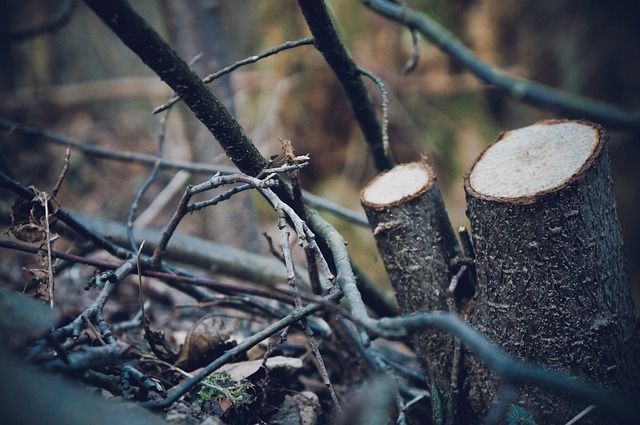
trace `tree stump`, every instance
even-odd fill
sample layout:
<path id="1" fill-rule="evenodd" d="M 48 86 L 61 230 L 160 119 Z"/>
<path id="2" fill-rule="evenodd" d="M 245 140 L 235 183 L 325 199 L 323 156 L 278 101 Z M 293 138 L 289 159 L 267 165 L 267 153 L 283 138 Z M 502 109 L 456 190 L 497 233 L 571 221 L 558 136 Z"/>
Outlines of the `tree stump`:
<path id="1" fill-rule="evenodd" d="M 453 266 L 458 256 L 458 246 L 439 191 L 435 183 L 435 174 L 430 166 L 421 162 L 397 166 L 373 179 L 361 192 L 361 202 L 367 216 L 388 275 L 395 290 L 401 313 L 405 315 L 424 311 L 447 311 L 447 291 L 452 275 L 456 270 Z M 427 378 L 435 378 L 440 389 L 448 393 L 453 353 L 453 337 L 444 333 L 417 332 L 413 339 L 414 347 Z"/>
<path id="2" fill-rule="evenodd" d="M 637 336 L 634 311 L 626 274 L 622 237 L 617 215 L 605 131 L 598 125 L 586 122 L 549 120 L 521 129 L 504 133 L 485 150 L 465 178 L 469 217 L 474 240 L 478 283 L 474 311 L 468 320 L 495 343 L 520 359 L 558 369 L 629 396 L 637 396 L 639 379 Z M 537 424 L 563 424 L 587 407 L 576 404 L 568 397 L 529 387 L 520 389 L 515 402 L 532 413 Z M 498 383 L 488 378 L 491 373 L 471 356 L 467 356 L 469 394 L 475 413 L 481 415 L 497 395 Z M 583 423 L 612 423 L 591 412 Z"/>

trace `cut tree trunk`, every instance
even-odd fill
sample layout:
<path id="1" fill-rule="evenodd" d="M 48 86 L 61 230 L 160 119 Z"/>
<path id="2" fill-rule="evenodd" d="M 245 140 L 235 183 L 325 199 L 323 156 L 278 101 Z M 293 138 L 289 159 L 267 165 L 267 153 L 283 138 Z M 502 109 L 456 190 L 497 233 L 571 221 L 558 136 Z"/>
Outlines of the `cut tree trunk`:
<path id="1" fill-rule="evenodd" d="M 628 396 L 638 396 L 638 346 L 634 311 L 627 280 L 620 228 L 617 215 L 605 131 L 597 125 L 580 121 L 548 121 L 504 133 L 480 157 L 465 178 L 469 217 L 475 244 L 476 264 L 478 282 L 474 310 L 469 320 L 491 340 L 511 354 L 528 362 L 544 365 L 587 379 Z M 564 424 L 586 407 L 573 402 L 569 397 L 525 386 L 519 392 L 515 403 L 532 412 L 537 424 Z M 471 401 L 476 414 L 481 415 L 495 398 L 498 386 L 486 368 L 469 355 L 465 357 Z M 612 423 L 607 418 L 598 417 L 597 409 L 579 423 Z"/>
<path id="2" fill-rule="evenodd" d="M 439 191 L 435 183 L 435 172 L 425 163 L 412 163 L 397 166 L 387 172 L 380 174 L 365 187 L 361 194 L 361 202 L 366 213 L 387 272 L 395 290 L 401 313 L 405 315 L 419 312 L 434 311 L 447 311 L 447 289 L 452 277 L 457 271 L 456 264 L 460 257 L 457 243 Z M 427 377 L 436 380 L 441 391 L 449 394 L 454 346 L 454 338 L 447 334 L 427 331 L 414 334 L 413 345 Z"/>

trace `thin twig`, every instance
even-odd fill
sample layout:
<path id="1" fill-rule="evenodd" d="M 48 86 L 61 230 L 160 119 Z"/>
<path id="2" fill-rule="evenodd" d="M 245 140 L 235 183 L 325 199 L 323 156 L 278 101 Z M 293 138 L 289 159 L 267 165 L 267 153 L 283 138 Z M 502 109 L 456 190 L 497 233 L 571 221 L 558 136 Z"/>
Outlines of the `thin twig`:
<path id="1" fill-rule="evenodd" d="M 292 222 L 298 236 L 299 243 L 303 248 L 307 246 L 312 250 L 320 267 L 328 281 L 332 284 L 335 277 L 315 240 L 315 236 L 307 224 L 303 221 L 300 218 L 291 207 L 282 201 L 270 188 L 261 186 L 255 187 L 264 195 L 275 210 L 282 209 L 287 216 Z"/>
<path id="2" fill-rule="evenodd" d="M 450 383 L 450 393 L 446 405 L 448 422 L 453 424 L 457 423 L 458 407 L 460 400 L 460 386 L 462 362 L 462 344 L 459 338 L 454 338 L 454 345 L 451 372 L 449 383 Z M 456 307 L 456 291 L 459 281 L 467 270 L 467 265 L 462 265 L 456 274 L 452 276 L 450 284 L 447 290 L 447 305 L 449 312 L 458 314 L 459 313 Z"/>
<path id="3" fill-rule="evenodd" d="M 205 288 L 227 295 L 248 294 L 253 296 L 265 298 L 292 305 L 294 294 L 283 289 L 277 288 L 267 288 L 239 283 L 226 283 L 219 280 L 191 275 L 187 275 L 147 269 L 143 264 L 142 275 L 160 280 L 169 283 L 173 282 L 193 286 Z M 94 258 L 80 257 L 69 253 L 52 250 L 52 257 L 79 264 L 84 264 L 104 271 L 109 270 L 116 270 L 120 265 L 113 262 Z M 39 248 L 29 244 L 6 240 L 0 240 L 0 248 L 4 248 L 27 253 L 36 254 L 42 252 L 44 248 Z M 300 292 L 299 297 L 304 301 L 317 303 L 322 302 L 318 296 Z M 343 314 L 339 306 L 333 306 L 332 311 Z M 141 258 L 142 262 L 148 265 L 148 259 Z"/>
<path id="4" fill-rule="evenodd" d="M 475 252 L 471 236 L 467 228 L 462 225 L 458 227 L 458 233 L 461 244 L 462 251 L 466 258 L 473 260 L 475 259 Z"/>
<path id="5" fill-rule="evenodd" d="M 294 306 L 298 309 L 302 307 L 302 304 L 299 290 L 296 284 L 296 280 L 294 264 L 292 258 L 292 252 L 289 240 L 290 234 L 286 222 L 286 215 L 281 209 L 277 211 L 278 215 L 278 227 L 281 233 L 282 255 L 285 263 L 287 274 L 287 281 L 289 288 L 294 294 Z"/>
<path id="6" fill-rule="evenodd" d="M 313 37 L 292 41 L 287 41 L 264 52 L 238 61 L 233 64 L 205 77 L 202 81 L 203 83 L 208 84 L 222 76 L 230 73 L 239 67 L 254 63 L 260 60 L 283 51 L 289 49 L 305 45 L 313 44 Z M 156 114 L 170 108 L 170 107 L 181 99 L 177 96 L 173 96 L 168 101 L 154 109 L 152 113 Z"/>
<path id="7" fill-rule="evenodd" d="M 130 162 L 140 164 L 147 166 L 152 166 L 157 162 L 157 157 L 153 155 L 136 152 L 124 151 L 117 151 L 101 147 L 92 142 L 73 139 L 50 130 L 39 128 L 37 125 L 29 123 L 21 123 L 0 119 L 0 129 L 10 132 L 17 132 L 28 135 L 42 137 L 46 140 L 65 146 L 70 146 L 75 149 L 90 157 L 123 162 Z M 160 168 L 174 170 L 183 170 L 210 175 L 219 172 L 226 174 L 231 174 L 237 172 L 237 168 L 230 166 L 208 164 L 189 161 L 174 160 L 168 159 L 160 159 Z"/>
<path id="8" fill-rule="evenodd" d="M 342 295 L 340 291 L 335 291 L 322 298 L 324 302 L 320 304 L 316 303 L 310 304 L 299 309 L 294 309 L 289 315 L 278 321 L 255 333 L 240 343 L 235 347 L 227 351 L 211 363 L 199 371 L 196 375 L 185 382 L 168 397 L 164 400 L 141 403 L 144 406 L 154 409 L 160 409 L 171 405 L 204 379 L 216 370 L 233 359 L 238 355 L 245 352 L 259 343 L 302 319 L 311 315 L 320 310 L 327 304 L 334 302 L 339 299 Z"/>
<path id="9" fill-rule="evenodd" d="M 288 172 L 291 184 L 294 204 L 293 206 L 294 210 L 305 223 L 307 220 L 306 208 L 304 204 L 298 169 L 294 169 Z M 320 280 L 317 262 L 314 253 L 308 246 L 304 248 L 312 291 L 319 296 L 324 293 Z M 298 165 L 300 158 L 304 161 L 308 161 L 308 157 L 297 157 L 294 153 L 294 150 L 291 141 L 280 139 L 282 145 L 282 149 L 287 165 Z M 307 162 L 302 163 L 306 164 Z"/>
<path id="10" fill-rule="evenodd" d="M 136 254 L 136 262 L 138 281 L 139 293 L 139 297 L 141 313 L 141 323 L 146 332 L 146 330 L 148 327 L 148 319 L 145 313 L 145 306 L 143 290 L 142 279 L 143 274 L 142 272 L 141 259 L 142 251 L 146 242 L 144 240 L 140 245 Z"/>
<path id="11" fill-rule="evenodd" d="M 136 217 L 133 223 L 137 229 L 142 226 L 146 226 L 150 224 L 166 206 L 173 202 L 177 194 L 182 192 L 186 186 L 192 174 L 183 170 L 176 172 L 171 179 L 154 198 L 140 215 Z"/>
<path id="12" fill-rule="evenodd" d="M 93 319 L 108 343 L 114 342 L 112 334 L 102 315 L 102 311 L 106 303 L 120 281 L 135 271 L 135 258 L 126 261 L 115 270 L 106 272 L 97 276 L 104 282 L 104 284 L 94 302 L 77 317 L 68 324 L 60 328 L 56 329 L 53 333 L 56 339 L 61 336 L 68 337 L 77 338 L 86 324 L 85 321 Z"/>
<path id="13" fill-rule="evenodd" d="M 54 143 L 69 146 L 80 151 L 87 156 L 109 160 L 135 163 L 147 166 L 152 166 L 158 161 L 156 156 L 137 152 L 117 151 L 99 147 L 89 142 L 72 139 L 49 130 L 41 129 L 32 124 L 22 124 L 0 119 L 0 129 L 18 132 L 34 136 L 39 136 Z M 303 190 L 303 198 L 312 206 L 332 213 L 345 220 L 361 226 L 370 227 L 366 217 L 351 210 Z M 169 159 L 163 158 L 159 162 L 161 168 L 171 170 L 183 170 L 200 174 L 212 175 L 218 172 L 222 174 L 232 174 L 238 172 L 235 167 Z M 271 169 L 269 164 L 264 172 L 283 172 L 278 167 Z M 305 164 L 299 164 L 301 168 Z"/>
<path id="14" fill-rule="evenodd" d="M 371 72 L 362 68 L 358 67 L 358 70 L 364 75 L 371 79 L 377 86 L 380 92 L 381 97 L 382 121 L 382 142 L 385 155 L 390 157 L 390 151 L 388 130 L 389 118 L 389 96 L 383 81 L 381 79 Z"/>
<path id="15" fill-rule="evenodd" d="M 60 174 L 59 173 L 58 179 L 52 191 L 51 197 L 55 198 L 57 195 L 60 188 L 69 169 L 70 163 L 69 164 L 70 156 L 70 146 L 65 151 L 64 164 Z"/>
<path id="16" fill-rule="evenodd" d="M 410 30 L 412 41 L 412 54 L 410 58 L 406 63 L 401 72 L 405 76 L 409 74 L 414 71 L 418 64 L 420 59 L 419 40 L 419 34 L 417 30 L 413 29 L 414 30 Z"/>
<path id="17" fill-rule="evenodd" d="M 342 409 L 336 393 L 330 378 L 327 370 L 317 342 L 314 337 L 313 331 L 307 324 L 305 319 L 300 322 L 306 334 L 313 351 L 322 375 L 324 383 L 327 388 L 329 392 L 337 413 L 340 414 L 342 413 Z"/>
<path id="18" fill-rule="evenodd" d="M 49 216 L 49 198 L 46 193 L 42 192 L 43 193 L 38 192 L 38 197 L 44 208 L 44 218 L 46 238 L 47 250 L 48 285 L 49 291 L 49 303 L 51 308 L 54 309 L 54 289 L 55 285 L 53 268 L 52 243 Z"/>
<path id="19" fill-rule="evenodd" d="M 382 137 L 382 127 L 376 115 L 374 106 L 363 82 L 358 68 L 341 39 L 324 1 L 320 0 L 298 0 L 298 4 L 301 10 L 314 38 L 314 45 L 323 56 L 335 74 L 344 89 L 360 129 L 369 148 L 376 170 L 380 172 L 394 167 L 394 161 L 390 152 L 385 152 Z"/>
<path id="20" fill-rule="evenodd" d="M 273 286 L 284 281 L 285 273 L 284 267 L 280 262 L 258 254 L 199 238 L 178 233 L 173 235 L 171 239 L 171 247 L 162 258 L 206 269 L 215 268 L 219 273 L 247 281 Z M 69 214 L 93 233 L 100 234 L 108 234 L 110 242 L 120 245 L 128 246 L 128 242 L 124 223 L 97 219 L 82 215 L 74 212 Z M 162 236 L 162 230 L 145 227 L 138 227 L 136 233 L 136 243 L 146 240 L 145 248 L 148 254 L 152 254 Z M 60 223 L 56 223 L 55 229 L 57 233 L 74 240 L 78 240 L 75 233 Z M 302 272 L 298 280 L 308 286 L 308 278 Z M 151 267 L 148 263 L 144 267 Z"/>
<path id="21" fill-rule="evenodd" d="M 565 424 L 566 425 L 573 425 L 597 407 L 596 405 L 590 405 Z"/>
<path id="22" fill-rule="evenodd" d="M 218 174 L 205 182 L 197 185 L 191 185 L 187 187 L 176 209 L 164 230 L 161 238 L 154 251 L 152 262 L 156 268 L 160 263 L 163 255 L 166 250 L 167 246 L 177 227 L 186 214 L 214 205 L 222 201 L 229 199 L 232 195 L 242 191 L 260 186 L 271 186 L 278 183 L 276 180 L 271 180 L 272 173 L 262 180 L 241 174 L 223 176 Z M 233 184 L 235 183 L 244 183 L 240 185 L 232 188 L 219 195 L 208 200 L 189 204 L 189 202 L 194 195 L 219 187 L 226 184 Z"/>
<path id="23" fill-rule="evenodd" d="M 164 146 L 166 131 L 166 123 L 168 116 L 167 112 L 160 120 L 160 128 L 158 138 L 156 153 L 156 160 L 149 175 L 137 192 L 131 204 L 127 220 L 127 233 L 131 249 L 135 251 L 136 245 L 133 233 L 133 227 L 138 205 L 142 197 L 155 180 L 160 170 L 160 163 L 162 159 L 162 154 Z"/>
<path id="24" fill-rule="evenodd" d="M 302 309 L 302 303 L 298 289 L 296 285 L 296 279 L 295 272 L 289 240 L 289 233 L 286 220 L 287 216 L 282 206 L 274 206 L 278 214 L 278 226 L 281 231 L 282 241 L 282 251 L 286 266 L 287 272 L 287 280 L 291 290 L 294 293 L 295 309 Z M 330 379 L 318 345 L 315 340 L 313 332 L 307 324 L 306 317 L 300 321 L 300 322 L 314 353 L 316 359 L 318 363 L 323 380 L 330 394 L 337 411 L 341 413 L 341 407 Z M 312 258 L 315 261 L 311 252 L 311 248 L 307 246 L 305 250 Z"/>
<path id="25" fill-rule="evenodd" d="M 161 117 L 160 122 L 160 128 L 158 136 L 158 145 L 156 153 L 156 159 L 153 165 L 152 171 L 137 193 L 132 203 L 127 223 L 127 231 L 129 242 L 132 248 L 135 249 L 135 242 L 133 236 L 133 227 L 137 206 L 139 201 L 156 178 L 161 167 L 162 155 L 166 134 L 166 123 L 169 117 L 170 111 Z M 189 63 L 190 67 L 202 58 L 202 52 L 194 57 Z"/>

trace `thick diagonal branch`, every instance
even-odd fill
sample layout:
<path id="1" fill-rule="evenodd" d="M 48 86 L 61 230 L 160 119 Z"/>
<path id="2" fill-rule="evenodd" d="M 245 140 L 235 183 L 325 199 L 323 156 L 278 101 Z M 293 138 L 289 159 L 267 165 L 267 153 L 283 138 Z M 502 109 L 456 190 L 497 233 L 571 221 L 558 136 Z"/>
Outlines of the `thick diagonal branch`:
<path id="1" fill-rule="evenodd" d="M 383 144 L 383 136 L 381 124 L 377 118 L 373 104 L 361 77 L 361 72 L 354 62 L 338 34 L 324 1 L 312 0 L 299 0 L 298 3 L 314 38 L 314 45 L 322 54 L 336 75 L 346 93 L 357 121 L 370 150 L 376 169 L 382 171 L 393 167 L 394 162 L 390 152 L 386 153 Z"/>
<path id="2" fill-rule="evenodd" d="M 112 31 L 151 69 L 176 92 L 188 107 L 216 138 L 228 156 L 239 169 L 247 174 L 255 176 L 263 169 L 267 162 L 247 136 L 242 128 L 216 96 L 212 93 L 186 62 L 179 57 L 176 53 L 147 22 L 132 9 L 125 0 L 115 0 L 106 2 L 98 0 L 85 0 L 85 2 Z"/>

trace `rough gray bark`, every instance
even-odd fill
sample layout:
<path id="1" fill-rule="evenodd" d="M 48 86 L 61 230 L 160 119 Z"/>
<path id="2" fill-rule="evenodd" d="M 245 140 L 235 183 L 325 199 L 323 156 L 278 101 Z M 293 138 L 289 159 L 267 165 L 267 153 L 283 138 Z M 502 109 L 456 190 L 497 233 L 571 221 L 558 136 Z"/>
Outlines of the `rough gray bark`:
<path id="1" fill-rule="evenodd" d="M 474 310 L 469 321 L 493 341 L 510 353 L 526 361 L 549 366 L 592 381 L 628 396 L 638 395 L 637 337 L 633 306 L 627 281 L 621 234 L 615 203 L 605 132 L 600 126 L 586 122 L 544 121 L 526 128 L 502 134 L 481 156 L 465 179 L 469 216 L 474 237 L 478 283 Z M 586 407 L 572 402 L 570 398 L 526 386 L 519 391 L 516 402 L 531 412 L 539 424 L 564 424 Z M 497 394 L 498 384 L 489 378 L 489 371 L 472 357 L 468 356 L 470 396 L 476 415 L 486 410 Z M 584 423 L 611 423 L 609 419 L 592 412 Z"/>
<path id="2" fill-rule="evenodd" d="M 457 243 L 439 191 L 435 183 L 435 174 L 429 165 L 422 163 L 398 165 L 388 172 L 382 173 L 368 184 L 362 192 L 361 201 L 373 231 L 376 242 L 391 282 L 395 290 L 401 313 L 406 314 L 430 311 L 448 311 L 447 300 L 447 290 L 452 276 L 456 271 L 455 265 L 459 255 Z M 417 332 L 413 339 L 414 346 L 424 371 L 428 378 L 435 378 L 441 391 L 448 393 L 451 376 L 454 341 L 449 333 Z"/>

